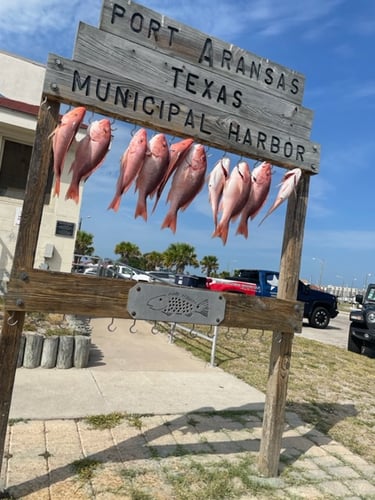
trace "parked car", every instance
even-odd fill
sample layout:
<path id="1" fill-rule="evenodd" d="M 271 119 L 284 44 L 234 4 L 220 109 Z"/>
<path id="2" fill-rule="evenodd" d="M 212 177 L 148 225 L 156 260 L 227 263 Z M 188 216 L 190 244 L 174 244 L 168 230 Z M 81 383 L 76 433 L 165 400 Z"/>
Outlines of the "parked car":
<path id="1" fill-rule="evenodd" d="M 375 357 L 375 284 L 369 284 L 364 296 L 361 294 L 356 295 L 355 299 L 358 304 L 362 305 L 362 309 L 355 309 L 350 312 L 350 324 L 348 338 L 348 350 L 360 354 L 366 354 L 372 357 Z"/>
<path id="2" fill-rule="evenodd" d="M 128 265 L 122 264 L 111 264 L 107 266 L 107 268 L 115 270 L 122 278 L 133 279 L 131 280 L 149 282 L 153 279 L 146 273 L 132 267 Z"/>
<path id="3" fill-rule="evenodd" d="M 338 314 L 338 310 L 337 297 L 332 294 L 324 292 L 299 280 L 298 285 L 297 300 L 304 303 L 304 318 L 308 319 L 310 326 L 317 328 L 323 329 L 327 327 L 331 318 L 335 318 Z M 245 281 L 256 284 L 256 295 L 268 297 L 277 297 L 279 273 L 274 271 L 253 269 L 242 269 L 236 272 L 236 276 L 228 279 Z"/>
<path id="4" fill-rule="evenodd" d="M 153 282 L 162 282 L 170 284 L 175 284 L 175 275 L 173 272 L 167 271 L 150 271 L 147 273 Z"/>

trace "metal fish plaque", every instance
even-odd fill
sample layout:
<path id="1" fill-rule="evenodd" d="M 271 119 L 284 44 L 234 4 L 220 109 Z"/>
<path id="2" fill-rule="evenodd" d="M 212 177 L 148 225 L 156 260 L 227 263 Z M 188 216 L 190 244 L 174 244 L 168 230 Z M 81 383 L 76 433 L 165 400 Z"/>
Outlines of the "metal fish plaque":
<path id="1" fill-rule="evenodd" d="M 127 308 L 130 315 L 135 319 L 139 319 L 155 321 L 160 321 L 214 325 L 218 325 L 223 321 L 225 314 L 225 299 L 221 293 L 192 287 L 183 287 L 144 283 L 139 283 L 133 287 L 129 291 Z"/>

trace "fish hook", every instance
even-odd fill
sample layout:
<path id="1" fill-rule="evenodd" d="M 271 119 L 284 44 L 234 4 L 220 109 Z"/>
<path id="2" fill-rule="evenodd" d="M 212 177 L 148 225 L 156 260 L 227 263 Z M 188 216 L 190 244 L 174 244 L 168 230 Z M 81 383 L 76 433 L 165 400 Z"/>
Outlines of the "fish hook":
<path id="1" fill-rule="evenodd" d="M 44 98 L 40 105 L 41 108 L 45 103 L 46 105 L 47 100 L 47 96 L 44 96 Z"/>
<path id="2" fill-rule="evenodd" d="M 193 338 L 197 337 L 198 333 L 197 335 L 197 332 L 194 331 L 195 325 L 196 324 L 193 324 L 189 332 L 189 335 Z"/>
<path id="3" fill-rule="evenodd" d="M 159 332 L 159 330 L 157 328 L 157 323 L 155 320 L 154 323 L 151 329 L 151 333 L 154 335 L 158 334 Z"/>
<path id="4" fill-rule="evenodd" d="M 136 319 L 134 319 L 132 324 L 129 329 L 130 333 L 135 334 L 137 331 L 135 327 L 136 323 Z"/>
<path id="5" fill-rule="evenodd" d="M 11 316 L 9 316 L 7 320 L 7 324 L 10 326 L 14 326 L 17 325 L 18 321 L 18 320 L 13 321 L 14 317 L 14 311 Z"/>
<path id="6" fill-rule="evenodd" d="M 107 327 L 107 330 L 111 332 L 114 332 L 117 328 L 118 327 L 113 327 L 114 323 L 114 318 L 112 318 L 111 321 Z"/>
<path id="7" fill-rule="evenodd" d="M 134 137 L 137 127 L 136 123 L 130 133 L 131 137 Z"/>

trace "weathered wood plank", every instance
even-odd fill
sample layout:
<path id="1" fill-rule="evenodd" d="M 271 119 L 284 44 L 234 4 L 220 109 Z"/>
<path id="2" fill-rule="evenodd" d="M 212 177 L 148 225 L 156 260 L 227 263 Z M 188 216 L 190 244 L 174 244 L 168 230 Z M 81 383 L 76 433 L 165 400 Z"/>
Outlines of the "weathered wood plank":
<path id="1" fill-rule="evenodd" d="M 283 97 L 298 104 L 302 102 L 305 81 L 305 77 L 300 73 L 285 67 L 221 40 L 206 34 L 152 10 L 128 0 L 118 0 L 114 3 L 110 0 L 104 0 L 100 23 L 100 28 L 128 40 L 152 49 L 157 52 L 169 55 L 207 68 L 215 75 L 220 76 L 225 75 L 252 87 L 261 89 L 268 94 Z"/>
<path id="2" fill-rule="evenodd" d="M 47 271 L 34 269 L 28 270 L 21 269 L 8 284 L 8 292 L 5 298 L 5 305 L 7 309 L 87 315 L 91 317 L 105 317 L 132 318 L 127 309 L 127 299 L 130 288 L 136 286 L 136 282 L 132 281 Z M 286 332 L 300 332 L 302 327 L 303 304 L 295 301 L 283 300 L 226 293 L 224 296 L 226 300 L 225 318 L 220 325 L 244 328 L 252 328 L 270 330 L 281 328 Z M 187 291 L 192 289 L 186 287 Z"/>
<path id="3" fill-rule="evenodd" d="M 196 66 L 131 42 L 105 32 L 84 23 L 80 23 L 73 55 L 73 59 L 88 65 L 95 61 L 95 68 L 129 79 L 153 89 L 163 89 L 172 101 L 177 97 L 184 99 L 194 99 L 196 112 L 200 112 L 200 105 L 209 105 L 228 113 L 233 114 L 246 120 L 255 120 L 259 127 L 268 126 L 297 137 L 310 138 L 313 115 L 312 111 L 278 96 L 267 94 L 262 90 L 249 86 L 248 82 L 237 81 L 224 75 L 213 79 L 210 69 L 200 66 Z"/>
<path id="4" fill-rule="evenodd" d="M 258 461 L 259 472 L 268 477 L 277 477 L 280 456 L 282 435 L 284 426 L 285 410 L 289 373 L 292 351 L 293 335 L 287 334 L 281 326 L 273 332 L 269 369 L 269 375 L 266 394 L 261 443 Z M 309 185 L 309 175 L 303 175 L 297 187 L 295 196 L 290 197 L 288 202 L 281 260 L 278 293 L 278 298 L 294 300 L 297 295 L 302 249 L 305 220 L 306 215 Z"/>
<path id="5" fill-rule="evenodd" d="M 213 106 L 200 105 L 199 112 L 195 112 L 195 101 L 176 96 L 172 103 L 163 89 L 152 89 L 141 83 L 135 83 L 128 79 L 86 65 L 76 61 L 71 61 L 50 53 L 44 83 L 44 92 L 50 99 L 54 99 L 74 105 L 83 105 L 93 111 L 176 136 L 184 137 L 189 136 L 203 144 L 257 160 L 269 160 L 272 164 L 290 168 L 298 167 L 312 173 L 318 173 L 320 157 L 320 146 L 305 139 L 287 134 L 277 129 L 265 126 L 260 128 L 255 120 L 245 120 L 234 113 L 225 112 Z M 105 94 L 101 95 L 104 88 Z"/>
<path id="6" fill-rule="evenodd" d="M 51 159 L 51 141 L 46 140 L 50 133 L 56 125 L 60 104 L 56 102 L 46 102 L 40 107 L 33 150 L 30 163 L 22 214 L 14 256 L 11 277 L 19 266 L 33 267 L 43 207 L 44 195 L 48 179 L 48 171 Z M 7 310 L 4 319 L 0 339 L 0 459 L 3 455 L 5 439 L 13 388 L 16 369 L 25 315 L 24 311 L 11 311 Z"/>
<path id="7" fill-rule="evenodd" d="M 13 270 L 20 266 L 33 267 L 43 208 L 44 199 L 43 195 L 46 191 L 48 179 L 48 171 L 50 167 L 52 158 L 52 141 L 48 140 L 50 134 L 57 124 L 60 105 L 56 102 L 51 102 L 45 101 L 40 108 L 34 143 L 30 162 L 27 182 L 17 242 L 13 260 Z"/>

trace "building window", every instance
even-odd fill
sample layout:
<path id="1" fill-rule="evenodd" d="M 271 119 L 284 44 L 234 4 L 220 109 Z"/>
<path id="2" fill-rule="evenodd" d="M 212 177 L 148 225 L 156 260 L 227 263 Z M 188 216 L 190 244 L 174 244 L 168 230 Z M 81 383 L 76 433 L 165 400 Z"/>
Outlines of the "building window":
<path id="1" fill-rule="evenodd" d="M 0 196 L 5 196 L 20 199 L 24 198 L 30 161 L 32 152 L 32 146 L 7 139 L 3 139 L 3 149 L 0 167 Z M 50 168 L 50 171 L 47 186 L 47 198 L 44 203 L 48 203 L 50 195 L 52 183 L 52 173 Z"/>

